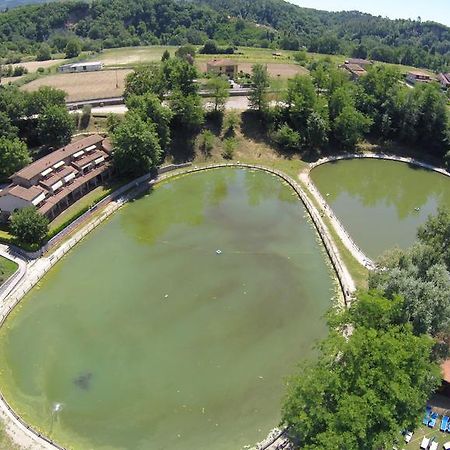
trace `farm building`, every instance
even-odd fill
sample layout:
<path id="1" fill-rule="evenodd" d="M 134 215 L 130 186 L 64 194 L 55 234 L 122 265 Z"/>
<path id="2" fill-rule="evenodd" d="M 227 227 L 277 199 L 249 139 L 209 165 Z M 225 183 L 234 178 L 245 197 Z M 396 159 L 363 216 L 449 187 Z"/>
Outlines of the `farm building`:
<path id="1" fill-rule="evenodd" d="M 438 76 L 439 81 L 441 84 L 442 88 L 447 89 L 450 87 L 450 73 L 440 73 Z"/>
<path id="2" fill-rule="evenodd" d="M 35 205 L 39 212 L 52 220 L 71 204 L 83 196 L 99 184 L 110 177 L 112 172 L 110 160 L 111 154 L 111 145 L 108 140 L 99 135 L 92 135 L 55 151 L 25 167 L 11 176 L 12 183 L 0 192 L 0 219 L 5 220 L 16 210 Z"/>
<path id="3" fill-rule="evenodd" d="M 58 71 L 62 73 L 76 73 L 89 72 L 98 71 L 102 70 L 104 66 L 102 62 L 84 62 L 82 63 L 66 64 L 59 67 Z"/>
<path id="4" fill-rule="evenodd" d="M 432 77 L 428 74 L 424 72 L 417 70 L 413 71 L 411 71 L 407 73 L 406 79 L 409 83 L 413 84 L 420 83 L 428 83 L 432 81 Z"/>
<path id="5" fill-rule="evenodd" d="M 238 72 L 238 65 L 236 62 L 226 59 L 215 59 L 207 62 L 207 73 L 212 74 L 221 75 L 225 75 L 230 78 L 234 78 Z"/>
<path id="6" fill-rule="evenodd" d="M 357 79 L 367 74 L 366 68 L 372 65 L 374 63 L 368 60 L 355 58 L 351 58 L 353 59 L 346 60 L 342 67 L 350 73 L 353 79 Z"/>

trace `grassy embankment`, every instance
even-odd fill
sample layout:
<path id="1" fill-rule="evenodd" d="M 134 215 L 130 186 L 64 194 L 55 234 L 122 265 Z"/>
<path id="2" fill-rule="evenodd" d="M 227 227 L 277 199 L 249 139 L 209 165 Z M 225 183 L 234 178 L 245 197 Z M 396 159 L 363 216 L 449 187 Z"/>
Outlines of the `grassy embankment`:
<path id="1" fill-rule="evenodd" d="M 18 268 L 18 265 L 14 262 L 0 256 L 0 286 L 12 275 L 15 273 Z M 0 436 L 1 437 L 1 431 Z M 1 443 L 1 438 L 0 441 Z"/>

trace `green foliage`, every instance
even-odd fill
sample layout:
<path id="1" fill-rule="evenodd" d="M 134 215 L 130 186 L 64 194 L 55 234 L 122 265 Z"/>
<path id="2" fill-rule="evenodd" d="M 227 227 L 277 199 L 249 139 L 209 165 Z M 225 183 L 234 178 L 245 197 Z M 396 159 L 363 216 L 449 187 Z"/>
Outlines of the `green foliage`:
<path id="1" fill-rule="evenodd" d="M 433 342 L 428 336 L 415 336 L 408 325 L 397 325 L 397 313 L 401 299 L 391 302 L 372 293 L 366 295 L 339 320 L 351 319 L 354 331 L 347 339 L 341 334 L 341 330 L 331 331 L 331 335 L 322 344 L 318 363 L 304 366 L 301 373 L 290 381 L 288 394 L 283 406 L 282 423 L 290 428 L 288 432 L 293 441 L 304 449 L 331 450 L 339 449 L 354 450 L 371 450 L 381 448 L 391 448 L 395 439 L 402 430 L 415 428 L 422 413 L 423 407 L 433 390 L 439 385 L 440 375 L 438 367 L 431 362 L 430 358 Z"/>
<path id="2" fill-rule="evenodd" d="M 39 48 L 36 55 L 36 60 L 39 61 L 45 61 L 50 60 L 52 59 L 50 46 L 46 43 L 42 43 L 39 47 Z"/>
<path id="3" fill-rule="evenodd" d="M 122 121 L 122 116 L 118 114 L 111 113 L 109 114 L 108 114 L 106 123 L 107 127 L 109 133 L 113 133 L 115 129 L 119 126 Z"/>
<path id="4" fill-rule="evenodd" d="M 125 118 L 115 129 L 111 137 L 114 149 L 113 156 L 114 167 L 119 175 L 125 177 L 135 177 L 148 172 L 154 168 L 160 163 L 162 152 L 157 131 L 155 125 L 142 119 L 138 113 L 132 112 L 126 114 Z"/>
<path id="5" fill-rule="evenodd" d="M 304 50 L 300 50 L 294 54 L 294 59 L 297 63 L 302 64 L 306 62 L 307 60 L 307 52 Z"/>
<path id="6" fill-rule="evenodd" d="M 223 123 L 223 134 L 226 136 L 234 136 L 236 131 L 236 128 L 238 128 L 240 123 L 240 117 L 236 111 L 232 110 L 225 115 L 225 117 Z"/>
<path id="7" fill-rule="evenodd" d="M 150 92 L 156 95 L 162 100 L 167 90 L 167 84 L 162 72 L 162 68 L 157 64 L 151 64 L 151 65 L 137 68 L 126 77 L 124 95 L 125 99 L 132 95 L 142 95 Z"/>
<path id="8" fill-rule="evenodd" d="M 173 92 L 170 101 L 171 109 L 174 115 L 174 121 L 175 125 L 183 128 L 189 132 L 195 132 L 204 124 L 204 111 L 200 96 L 197 94 L 184 95 L 180 90 Z"/>
<path id="9" fill-rule="evenodd" d="M 58 148 L 68 144 L 71 140 L 72 134 L 74 130 L 74 123 L 73 119 L 65 107 L 56 105 L 52 105 L 44 108 L 37 121 L 37 131 L 39 139 L 42 145 Z"/>
<path id="10" fill-rule="evenodd" d="M 335 141 L 344 149 L 349 150 L 353 150 L 357 143 L 361 141 L 365 133 L 369 131 L 372 121 L 370 119 L 355 108 L 351 106 L 344 106 L 342 110 L 333 123 L 333 136 Z"/>
<path id="11" fill-rule="evenodd" d="M 190 44 L 188 44 L 180 47 L 175 51 L 175 56 L 178 58 L 185 60 L 191 64 L 193 64 L 196 53 L 196 47 Z M 169 59 L 170 58 L 166 58 L 165 60 Z"/>
<path id="12" fill-rule="evenodd" d="M 168 61 L 166 60 L 170 59 L 170 52 L 166 49 L 163 54 L 161 60 L 163 62 Z"/>
<path id="13" fill-rule="evenodd" d="M 450 334 L 450 275 L 449 271 L 450 263 L 449 243 L 450 237 L 450 215 L 448 211 L 441 210 L 436 217 L 430 217 L 427 222 L 419 231 L 419 242 L 406 251 L 396 250 L 389 252 L 380 259 L 380 269 L 370 274 L 369 286 L 382 292 L 386 297 L 391 298 L 400 295 L 405 299 L 403 313 L 413 325 L 416 334 L 428 333 L 434 336 L 441 334 Z"/>
<path id="14" fill-rule="evenodd" d="M 206 88 L 210 93 L 210 95 L 213 100 L 213 110 L 216 112 L 224 110 L 226 102 L 229 96 L 229 84 L 227 79 L 221 76 L 212 76 L 207 82 Z"/>
<path id="15" fill-rule="evenodd" d="M 44 110 L 46 108 L 50 106 L 58 106 L 65 109 L 65 99 L 67 94 L 61 90 L 46 86 L 42 86 L 36 91 L 24 94 L 25 112 L 26 115 L 31 116 L 41 114 Z"/>
<path id="16" fill-rule="evenodd" d="M 259 112 L 263 112 L 268 109 L 268 105 L 267 90 L 269 86 L 269 77 L 267 67 L 261 64 L 255 64 L 252 68 L 251 84 L 252 82 L 251 92 L 249 96 L 249 104 L 250 108 L 255 110 Z"/>
<path id="17" fill-rule="evenodd" d="M 199 139 L 199 143 L 201 151 L 207 156 L 210 156 L 212 151 L 214 147 L 215 137 L 213 133 L 209 130 L 205 130 L 200 134 Z"/>
<path id="18" fill-rule="evenodd" d="M 234 152 L 236 147 L 236 142 L 234 138 L 225 138 L 223 142 L 223 148 L 222 157 L 227 160 L 232 160 L 234 156 Z"/>
<path id="19" fill-rule="evenodd" d="M 164 106 L 156 95 L 151 93 L 149 93 L 139 96 L 134 95 L 127 98 L 126 104 L 129 110 L 138 114 L 143 121 L 149 121 L 155 124 L 159 139 L 160 146 L 164 151 L 169 146 L 171 139 L 170 135 L 171 133 L 170 126 L 173 115 L 171 111 L 168 107 Z"/>
<path id="20" fill-rule="evenodd" d="M 10 218 L 10 231 L 15 238 L 20 242 L 31 245 L 35 244 L 39 245 L 43 243 L 47 235 L 48 229 L 48 219 L 39 213 L 35 207 L 27 207 L 13 213 Z"/>
<path id="21" fill-rule="evenodd" d="M 13 125 L 11 120 L 5 112 L 0 112 L 0 137 L 11 139 L 15 138 L 18 134 L 19 128 Z"/>
<path id="22" fill-rule="evenodd" d="M 214 40 L 207 40 L 204 45 L 199 51 L 200 54 L 233 54 L 234 52 L 234 47 L 220 48 Z"/>
<path id="23" fill-rule="evenodd" d="M 294 152 L 299 150 L 301 144 L 301 140 L 300 135 L 297 131 L 294 131 L 288 124 L 284 124 L 273 134 L 273 139 L 282 150 L 290 152 Z"/>
<path id="24" fill-rule="evenodd" d="M 78 57 L 81 52 L 82 47 L 80 42 L 78 39 L 74 38 L 70 40 L 69 40 L 65 48 L 65 57 L 68 59 Z"/>
<path id="25" fill-rule="evenodd" d="M 17 138 L 10 139 L 6 137 L 0 137 L 0 180 L 5 180 L 13 174 L 31 162 L 31 159 L 26 144 Z"/>

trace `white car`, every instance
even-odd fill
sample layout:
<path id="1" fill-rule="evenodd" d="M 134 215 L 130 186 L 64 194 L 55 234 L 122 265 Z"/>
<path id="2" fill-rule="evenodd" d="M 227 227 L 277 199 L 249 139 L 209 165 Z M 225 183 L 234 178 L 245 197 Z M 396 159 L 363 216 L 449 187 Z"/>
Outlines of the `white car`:
<path id="1" fill-rule="evenodd" d="M 434 441 L 434 443 L 433 441 L 430 447 L 429 450 L 438 450 L 438 442 Z"/>
<path id="2" fill-rule="evenodd" d="M 429 445 L 430 443 L 430 439 L 429 439 L 425 437 L 424 437 L 421 443 L 420 448 L 420 449 L 424 450 L 428 450 Z"/>
<path id="3" fill-rule="evenodd" d="M 406 443 L 409 443 L 411 441 L 413 434 L 413 432 L 407 431 L 405 434 L 404 439 Z"/>
<path id="4" fill-rule="evenodd" d="M 445 443 L 443 447 L 444 447 L 444 450 L 450 450 L 450 442 L 446 442 L 448 443 Z"/>

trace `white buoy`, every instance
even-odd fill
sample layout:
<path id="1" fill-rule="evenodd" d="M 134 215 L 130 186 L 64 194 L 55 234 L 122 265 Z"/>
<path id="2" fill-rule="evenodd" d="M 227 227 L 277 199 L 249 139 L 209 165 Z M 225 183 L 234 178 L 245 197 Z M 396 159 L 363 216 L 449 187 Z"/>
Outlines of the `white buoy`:
<path id="1" fill-rule="evenodd" d="M 220 255 L 221 253 L 222 255 L 222 252 L 219 248 L 217 251 L 216 249 L 216 254 Z"/>

